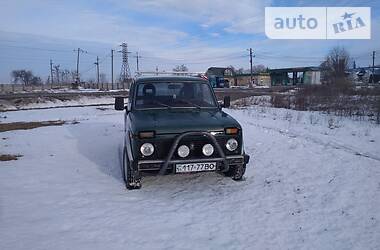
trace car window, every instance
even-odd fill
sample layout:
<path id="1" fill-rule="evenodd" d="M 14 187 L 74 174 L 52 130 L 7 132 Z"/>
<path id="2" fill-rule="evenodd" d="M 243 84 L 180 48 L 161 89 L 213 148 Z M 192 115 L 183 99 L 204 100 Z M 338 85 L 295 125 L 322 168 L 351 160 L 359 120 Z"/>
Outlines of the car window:
<path id="1" fill-rule="evenodd" d="M 196 82 L 148 82 L 146 83 L 139 83 L 137 86 L 135 102 L 135 106 L 137 109 L 156 108 L 179 108 L 183 107 L 188 108 L 188 107 L 205 108 L 216 108 L 216 103 L 208 83 Z"/>

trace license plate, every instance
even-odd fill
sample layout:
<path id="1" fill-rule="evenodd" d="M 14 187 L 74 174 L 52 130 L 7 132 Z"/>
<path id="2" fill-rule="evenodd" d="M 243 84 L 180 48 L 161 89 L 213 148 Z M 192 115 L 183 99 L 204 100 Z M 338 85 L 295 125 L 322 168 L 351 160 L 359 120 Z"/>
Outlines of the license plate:
<path id="1" fill-rule="evenodd" d="M 211 171 L 215 171 L 216 169 L 216 162 L 209 162 L 207 163 L 194 163 L 180 164 L 176 164 L 176 173 L 185 173 L 194 172 Z"/>

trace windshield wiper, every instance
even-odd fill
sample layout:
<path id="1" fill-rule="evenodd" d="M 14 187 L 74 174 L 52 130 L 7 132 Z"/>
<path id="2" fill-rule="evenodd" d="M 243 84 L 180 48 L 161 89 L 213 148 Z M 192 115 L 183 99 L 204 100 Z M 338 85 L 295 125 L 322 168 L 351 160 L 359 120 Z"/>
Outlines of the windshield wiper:
<path id="1" fill-rule="evenodd" d="M 191 105 L 196 108 L 199 109 L 203 108 L 202 107 L 194 103 L 181 99 L 180 101 L 181 101 L 187 104 Z"/>
<path id="2" fill-rule="evenodd" d="M 152 100 L 153 103 L 166 107 L 170 109 L 171 108 L 173 107 L 166 104 L 160 102 L 156 100 Z"/>

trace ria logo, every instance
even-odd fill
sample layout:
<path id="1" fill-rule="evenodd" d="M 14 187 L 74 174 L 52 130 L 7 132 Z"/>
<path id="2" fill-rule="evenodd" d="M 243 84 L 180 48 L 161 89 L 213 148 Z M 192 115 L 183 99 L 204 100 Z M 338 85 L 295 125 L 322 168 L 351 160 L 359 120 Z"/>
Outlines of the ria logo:
<path id="1" fill-rule="evenodd" d="M 265 32 L 268 37 L 272 39 L 370 39 L 371 35 L 371 9 L 368 7 L 265 7 Z"/>
<path id="2" fill-rule="evenodd" d="M 333 24 L 334 31 L 336 34 L 339 33 L 344 32 L 348 30 L 358 29 L 359 28 L 364 27 L 366 26 L 364 22 L 361 17 L 359 17 L 353 18 L 353 15 L 357 14 L 355 13 L 348 14 L 347 12 L 343 15 L 342 16 L 343 20 L 344 21 Z"/>

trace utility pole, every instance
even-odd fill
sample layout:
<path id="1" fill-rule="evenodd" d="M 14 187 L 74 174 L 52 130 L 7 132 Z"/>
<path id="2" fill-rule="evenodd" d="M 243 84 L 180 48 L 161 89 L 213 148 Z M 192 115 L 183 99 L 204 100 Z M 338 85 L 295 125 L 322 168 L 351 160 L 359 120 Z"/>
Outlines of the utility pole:
<path id="1" fill-rule="evenodd" d="M 372 53 L 372 83 L 374 83 L 375 79 L 374 80 L 375 76 L 374 74 L 375 68 L 375 56 L 376 52 L 374 50 Z"/>
<path id="2" fill-rule="evenodd" d="M 53 84 L 53 63 L 51 59 L 50 60 L 50 70 L 51 84 L 51 88 Z"/>
<path id="3" fill-rule="evenodd" d="M 73 50 L 77 52 L 77 59 L 76 74 L 76 81 L 79 85 L 80 81 L 79 70 L 79 65 L 80 53 L 87 53 L 87 52 L 79 48 L 75 50 Z"/>
<path id="4" fill-rule="evenodd" d="M 253 55 L 252 48 L 249 49 L 250 55 L 250 88 L 253 88 L 253 59 L 252 61 Z"/>
<path id="5" fill-rule="evenodd" d="M 111 89 L 115 88 L 114 87 L 114 72 L 113 65 L 114 55 L 114 51 L 115 50 L 111 49 Z"/>
<path id="6" fill-rule="evenodd" d="M 59 80 L 59 71 L 60 65 L 54 65 L 54 67 L 56 75 L 57 83 L 59 84 L 60 83 Z"/>
<path id="7" fill-rule="evenodd" d="M 96 65 L 97 69 L 97 86 L 99 89 L 99 59 L 97 55 L 96 62 L 94 64 Z"/>
<path id="8" fill-rule="evenodd" d="M 135 55 L 136 61 L 136 62 L 137 75 L 139 75 L 140 70 L 139 67 L 139 58 L 141 58 L 141 55 L 140 57 L 137 51 L 136 53 L 136 57 Z"/>

